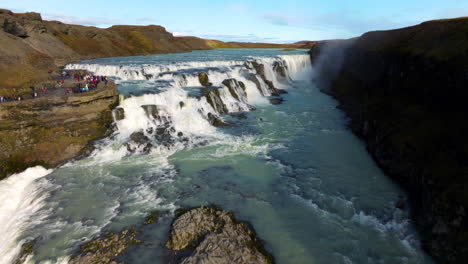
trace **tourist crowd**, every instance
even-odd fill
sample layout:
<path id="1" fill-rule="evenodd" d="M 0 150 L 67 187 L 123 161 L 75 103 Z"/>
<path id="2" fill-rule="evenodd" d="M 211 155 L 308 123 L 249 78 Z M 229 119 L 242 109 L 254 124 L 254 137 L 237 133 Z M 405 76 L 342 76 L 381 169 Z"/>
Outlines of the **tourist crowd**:
<path id="1" fill-rule="evenodd" d="M 49 93 L 49 90 L 53 90 L 55 95 L 58 89 L 65 86 L 65 94 L 67 95 L 71 93 L 84 93 L 97 88 L 100 83 L 104 83 L 106 87 L 109 81 L 108 76 L 101 76 L 89 74 L 85 74 L 75 73 L 73 76 L 73 80 L 71 80 L 71 75 L 67 72 L 65 70 L 57 80 L 57 84 L 53 87 L 49 87 L 43 84 L 41 89 L 43 96 Z M 21 96 L 8 97 L 0 96 L 0 103 L 11 101 L 19 101 L 30 98 L 33 99 L 39 97 L 35 87 L 31 86 L 32 93 L 25 98 Z M 52 73 L 50 69 L 48 73 Z"/>

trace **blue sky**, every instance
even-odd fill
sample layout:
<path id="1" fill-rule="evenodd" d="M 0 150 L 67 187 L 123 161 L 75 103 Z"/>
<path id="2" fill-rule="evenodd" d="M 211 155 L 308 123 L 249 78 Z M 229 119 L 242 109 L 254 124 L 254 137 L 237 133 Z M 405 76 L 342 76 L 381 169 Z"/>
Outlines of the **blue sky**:
<path id="1" fill-rule="evenodd" d="M 152 24 L 161 25 L 176 35 L 190 35 L 227 41 L 274 42 L 280 43 L 304 40 L 315 40 L 356 37 L 367 31 L 397 28 L 416 24 L 433 19 L 468 16 L 468 0 L 319 0 L 240 0 L 236 1 L 226 0 L 168 0 L 162 1 L 140 0 L 91 0 L 70 1 L 62 0 L 1 0 L 0 7 L 11 9 L 18 12 L 33 11 L 42 13 L 44 19 L 59 20 L 68 23 L 105 27 L 115 24 L 132 24 L 143 25 Z"/>

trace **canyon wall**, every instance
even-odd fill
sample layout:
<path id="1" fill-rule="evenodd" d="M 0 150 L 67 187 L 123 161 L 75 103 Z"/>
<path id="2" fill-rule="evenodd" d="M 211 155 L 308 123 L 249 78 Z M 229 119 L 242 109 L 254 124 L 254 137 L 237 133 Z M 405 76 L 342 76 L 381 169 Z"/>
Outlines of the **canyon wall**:
<path id="1" fill-rule="evenodd" d="M 409 193 L 413 218 L 419 227 L 425 249 L 437 260 L 443 263 L 464 263 L 468 257 L 468 224 L 467 220 L 468 188 L 468 124 L 465 119 L 468 111 L 468 18 L 424 22 L 416 26 L 396 30 L 369 32 L 356 39 L 320 42 L 311 49 L 311 55 L 316 71 L 315 79 L 322 89 L 332 95 L 340 102 L 340 106 L 350 117 L 350 128 L 364 140 L 370 153 L 389 176 L 402 185 Z"/>

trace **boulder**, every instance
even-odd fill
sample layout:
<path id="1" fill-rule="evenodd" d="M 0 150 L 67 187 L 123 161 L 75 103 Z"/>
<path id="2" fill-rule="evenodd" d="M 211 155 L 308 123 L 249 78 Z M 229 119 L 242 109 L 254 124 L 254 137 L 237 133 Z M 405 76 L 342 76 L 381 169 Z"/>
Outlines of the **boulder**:
<path id="1" fill-rule="evenodd" d="M 284 100 L 283 98 L 279 97 L 273 97 L 275 98 L 271 98 L 269 99 L 271 104 L 276 105 L 281 104 Z"/>
<path id="2" fill-rule="evenodd" d="M 216 127 L 223 127 L 230 126 L 230 124 L 225 122 L 215 115 L 211 114 L 213 113 L 208 113 L 208 120 L 210 124 Z"/>
<path id="3" fill-rule="evenodd" d="M 125 112 L 123 108 L 122 107 L 118 107 L 113 110 L 113 112 L 115 121 L 117 121 L 125 119 Z"/>
<path id="4" fill-rule="evenodd" d="M 209 78 L 207 73 L 203 72 L 201 72 L 200 74 L 199 72 L 198 78 L 201 85 L 206 87 L 208 86 L 212 86 L 212 84 L 213 83 L 209 82 Z"/>
<path id="5" fill-rule="evenodd" d="M 146 113 L 148 117 L 151 116 L 155 119 L 159 119 L 160 117 L 159 113 L 159 109 L 157 105 L 142 105 L 141 107 L 145 110 L 145 114 Z"/>
<path id="6" fill-rule="evenodd" d="M 135 244 L 139 244 L 143 242 L 136 238 L 137 232 L 135 229 L 131 229 L 115 233 L 111 233 L 105 234 L 90 241 L 80 246 L 80 250 L 79 254 L 71 257 L 69 264 L 93 264 L 97 263 L 104 264 L 111 264 L 117 263 L 115 260 L 122 252 L 130 246 Z"/>
<path id="7" fill-rule="evenodd" d="M 187 254 L 186 250 L 192 250 L 191 254 L 180 262 L 184 264 L 206 264 L 210 263 L 229 264 L 261 264 L 274 263 L 273 257 L 264 249 L 262 244 L 251 227 L 246 223 L 237 221 L 231 213 L 212 207 L 199 207 L 184 212 L 173 222 L 170 237 L 166 244 L 167 248 L 174 250 L 176 254 Z"/>
<path id="8" fill-rule="evenodd" d="M 130 135 L 130 139 L 134 142 L 140 145 L 145 144 L 149 142 L 149 138 L 145 136 L 143 132 L 141 131 L 137 132 L 135 132 Z"/>

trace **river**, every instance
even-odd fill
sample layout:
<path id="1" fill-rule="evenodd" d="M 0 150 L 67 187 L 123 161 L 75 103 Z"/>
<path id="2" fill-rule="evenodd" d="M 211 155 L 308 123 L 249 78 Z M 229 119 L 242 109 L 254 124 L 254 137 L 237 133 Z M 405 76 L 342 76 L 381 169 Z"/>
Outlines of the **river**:
<path id="1" fill-rule="evenodd" d="M 0 263 L 11 263 L 24 242 L 35 240 L 35 253 L 27 258 L 27 263 L 66 263 L 69 256 L 84 242 L 105 231 L 116 231 L 140 224 L 149 212 L 160 211 L 165 215 L 159 223 L 145 227 L 145 244 L 131 247 L 121 259 L 131 264 L 166 263 L 169 252 L 163 247 L 175 209 L 213 204 L 234 213 L 238 219 L 250 222 L 278 263 L 308 264 L 333 263 L 433 263 L 420 248 L 417 234 L 409 219 L 409 211 L 395 208 L 397 201 L 406 199 L 406 195 L 383 174 L 366 151 L 364 144 L 346 127 L 346 116 L 338 109 L 336 100 L 319 91 L 312 81 L 313 69 L 306 50 L 286 51 L 271 49 L 220 49 L 187 53 L 99 59 L 68 65 L 68 69 L 83 69 L 115 78 L 122 98 L 119 108 L 125 116 L 116 117 L 114 134 L 96 143 L 96 149 L 89 157 L 69 163 L 52 171 L 37 166 L 0 182 L 0 229 L 3 239 L 0 249 Z M 276 105 L 268 103 L 272 90 L 254 69 L 260 64 L 264 65 L 264 76 L 277 87 L 287 91 L 282 104 Z M 212 86 L 203 89 L 197 77 L 200 72 L 207 73 Z M 233 125 L 220 127 L 213 126 L 213 118 Z M 222 82 L 232 78 L 230 88 Z M 218 91 L 207 96 L 212 89 Z"/>

